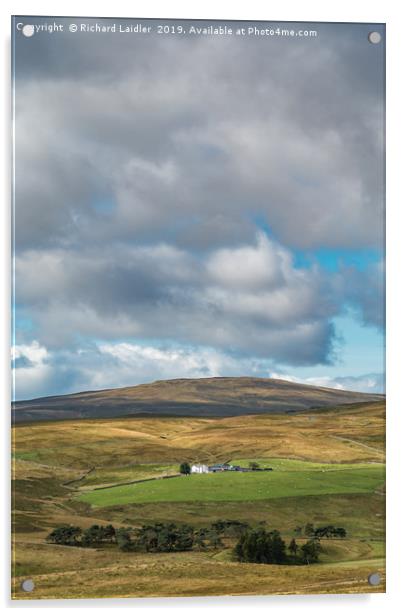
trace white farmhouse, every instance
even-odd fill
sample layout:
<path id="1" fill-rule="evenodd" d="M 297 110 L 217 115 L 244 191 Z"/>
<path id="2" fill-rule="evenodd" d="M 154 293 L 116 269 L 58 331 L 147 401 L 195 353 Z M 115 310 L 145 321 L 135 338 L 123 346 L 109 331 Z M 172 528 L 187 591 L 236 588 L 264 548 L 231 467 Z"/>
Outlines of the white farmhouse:
<path id="1" fill-rule="evenodd" d="M 201 464 L 193 464 L 191 467 L 191 473 L 208 473 L 209 471 L 209 469 L 207 465 Z"/>

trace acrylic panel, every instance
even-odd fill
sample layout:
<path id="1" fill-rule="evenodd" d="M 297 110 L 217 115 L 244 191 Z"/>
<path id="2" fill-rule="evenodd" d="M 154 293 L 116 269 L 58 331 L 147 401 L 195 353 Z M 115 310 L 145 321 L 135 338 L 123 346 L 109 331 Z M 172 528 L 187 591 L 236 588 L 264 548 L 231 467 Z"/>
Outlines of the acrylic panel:
<path id="1" fill-rule="evenodd" d="M 385 592 L 384 197 L 385 24 L 313 23 L 23 16 L 12 18 L 13 160 L 13 211 L 12 596 L 16 599 L 45 599 Z"/>

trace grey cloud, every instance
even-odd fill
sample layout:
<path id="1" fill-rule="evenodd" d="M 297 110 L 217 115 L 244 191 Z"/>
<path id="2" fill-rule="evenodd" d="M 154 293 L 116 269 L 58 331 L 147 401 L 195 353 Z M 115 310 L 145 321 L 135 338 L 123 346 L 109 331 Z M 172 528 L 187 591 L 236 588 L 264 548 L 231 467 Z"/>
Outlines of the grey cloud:
<path id="1" fill-rule="evenodd" d="M 16 264 L 20 304 L 28 305 L 37 328 L 34 333 L 45 345 L 56 346 L 73 343 L 77 336 L 94 336 L 104 339 L 120 339 L 131 337 L 178 340 L 182 344 L 193 343 L 300 364 L 331 362 L 334 331 L 329 321 L 339 308 L 338 301 L 331 288 L 318 270 L 301 270 L 294 267 L 290 253 L 261 233 L 251 246 L 215 251 L 205 256 L 196 257 L 190 253 L 164 244 L 150 247 L 105 247 L 102 253 L 65 250 L 29 251 L 17 257 Z"/>
<path id="2" fill-rule="evenodd" d="M 367 325 L 373 325 L 383 330 L 385 323 L 385 265 L 383 261 L 378 263 L 373 264 L 363 272 L 351 268 L 346 271 L 343 276 L 345 283 L 345 299 L 351 303 L 360 313 L 363 323 Z"/>
<path id="3" fill-rule="evenodd" d="M 381 260 L 370 264 L 363 270 L 356 267 L 348 266 L 350 267 L 342 266 L 337 274 L 332 277 L 333 288 L 336 295 L 343 298 L 344 306 L 348 311 L 351 308 L 357 319 L 367 326 L 373 326 L 383 331 L 385 324 L 385 262 Z"/>
<path id="4" fill-rule="evenodd" d="M 69 36 L 20 38 L 16 47 L 16 214 L 17 302 L 34 323 L 32 331 L 18 333 L 24 344 L 36 337 L 51 350 L 53 361 L 66 362 L 63 387 L 81 387 L 80 376 L 68 362 L 76 362 L 73 349 L 84 339 L 119 341 L 135 338 L 211 348 L 234 357 L 271 361 L 303 365 L 333 362 L 336 336 L 331 320 L 346 302 L 358 308 L 365 324 L 381 324 L 381 289 L 374 269 L 366 273 L 344 270 L 337 276 L 293 266 L 292 249 L 382 247 L 383 205 L 383 54 L 381 47 L 367 44 L 367 24 L 337 27 L 318 23 L 319 39 L 240 38 Z M 35 370 L 48 388 L 51 384 L 50 363 L 43 361 Z M 262 227 L 278 240 L 255 238 Z M 29 366 L 25 366 L 26 387 L 30 387 Z"/>
<path id="5" fill-rule="evenodd" d="M 152 37 L 147 39 L 112 37 L 50 38 L 19 42 L 21 50 L 17 56 L 17 127 L 17 211 L 26 234 L 17 237 L 20 246 L 72 241 L 95 242 L 96 238 L 158 241 L 168 233 L 176 244 L 204 250 L 223 242 L 230 245 L 253 238 L 256 217 L 263 218 L 280 240 L 290 246 L 306 248 L 326 246 L 371 246 L 381 244 L 383 188 L 382 153 L 382 50 L 368 44 L 363 26 L 341 30 L 321 24 L 318 40 L 196 38 Z M 115 204 L 108 218 L 93 211 L 91 204 L 106 194 Z M 221 226 L 223 237 L 215 230 Z"/>

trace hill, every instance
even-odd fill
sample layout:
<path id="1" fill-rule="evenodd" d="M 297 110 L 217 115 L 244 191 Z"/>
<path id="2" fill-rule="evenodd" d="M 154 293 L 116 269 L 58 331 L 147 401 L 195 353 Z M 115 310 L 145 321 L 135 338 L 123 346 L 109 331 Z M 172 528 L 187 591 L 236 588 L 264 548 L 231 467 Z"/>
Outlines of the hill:
<path id="1" fill-rule="evenodd" d="M 217 377 L 196 379 L 175 379 L 128 387 L 86 392 L 14 402 L 12 408 L 14 423 L 42 420 L 55 420 L 85 418 L 107 418 L 123 416 L 182 416 L 205 417 L 227 417 L 231 416 L 297 412 L 309 409 L 321 409 L 344 405 L 383 401 L 385 396 L 377 394 L 370 394 L 305 385 L 278 379 L 243 377 Z"/>
<path id="2" fill-rule="evenodd" d="M 284 413 L 247 414 L 234 417 L 182 417 L 152 416 L 40 422 L 15 425 L 12 430 L 13 464 L 13 597 L 21 599 L 148 596 L 187 596 L 195 592 L 206 595 L 259 594 L 266 592 L 295 594 L 341 592 L 384 592 L 385 583 L 371 588 L 367 582 L 369 573 L 379 571 L 384 581 L 385 485 L 385 410 L 383 401 L 348 405 L 288 415 Z M 333 525 L 347 529 L 346 539 L 323 539 L 320 562 L 310 567 L 240 563 L 233 560 L 231 539 L 224 537 L 225 547 L 214 550 L 195 550 L 173 553 L 122 552 L 115 546 L 107 545 L 89 549 L 51 544 L 45 540 L 49 532 L 61 525 L 71 525 L 86 529 L 94 524 L 136 528 L 144 524 L 169 523 L 189 524 L 198 529 L 207 527 L 221 518 L 279 530 L 287 545 L 294 537 L 299 545 L 306 541 L 305 526 L 311 522 L 316 527 Z M 272 468 L 272 472 L 226 473 L 177 477 L 179 464 L 185 460 L 212 463 L 225 461 L 247 467 L 251 461 Z M 36 593 L 25 593 L 20 585 L 28 576 L 34 580 Z"/>

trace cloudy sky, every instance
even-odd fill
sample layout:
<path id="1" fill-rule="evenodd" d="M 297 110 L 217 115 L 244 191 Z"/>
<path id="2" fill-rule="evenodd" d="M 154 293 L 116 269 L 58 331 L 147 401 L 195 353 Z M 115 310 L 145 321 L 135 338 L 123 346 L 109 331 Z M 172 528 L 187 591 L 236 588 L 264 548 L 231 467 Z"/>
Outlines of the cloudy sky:
<path id="1" fill-rule="evenodd" d="M 371 45 L 366 37 L 372 29 L 384 34 L 382 25 L 308 24 L 301 27 L 318 30 L 318 37 L 157 35 L 157 22 L 140 22 L 153 27 L 152 34 L 69 33 L 68 24 L 97 20 L 57 19 L 66 32 L 38 32 L 28 38 L 17 32 L 14 38 L 15 120 L 15 336 L 13 354 L 16 399 L 135 384 L 164 378 L 240 375 L 273 376 L 315 384 L 365 391 L 383 391 L 383 286 L 384 178 L 383 174 L 384 44 Z M 53 24 L 53 18 L 17 18 L 16 23 Z M 104 24 L 121 23 L 115 20 L 97 21 Z M 230 23 L 232 29 L 250 24 Z"/>

